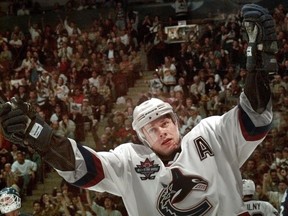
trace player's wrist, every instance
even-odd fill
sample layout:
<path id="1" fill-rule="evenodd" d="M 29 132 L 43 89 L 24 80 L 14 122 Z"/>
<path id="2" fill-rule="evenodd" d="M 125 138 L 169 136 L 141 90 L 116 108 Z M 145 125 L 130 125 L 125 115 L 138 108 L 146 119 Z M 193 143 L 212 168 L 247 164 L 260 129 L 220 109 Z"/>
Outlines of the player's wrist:
<path id="1" fill-rule="evenodd" d="M 24 142 L 25 144 L 30 146 L 36 150 L 40 153 L 46 153 L 49 149 L 49 147 L 53 133 L 53 129 L 39 116 L 36 115 L 34 119 L 31 122 L 27 129 L 26 133 L 26 137 Z"/>

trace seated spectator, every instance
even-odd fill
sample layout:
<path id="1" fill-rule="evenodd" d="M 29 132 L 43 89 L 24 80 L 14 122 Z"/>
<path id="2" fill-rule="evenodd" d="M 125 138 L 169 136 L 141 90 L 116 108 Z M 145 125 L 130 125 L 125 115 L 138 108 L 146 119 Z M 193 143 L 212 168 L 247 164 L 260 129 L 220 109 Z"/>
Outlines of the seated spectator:
<path id="1" fill-rule="evenodd" d="M 224 77 L 223 81 L 222 82 L 221 90 L 219 93 L 219 104 L 223 105 L 222 109 L 223 108 L 228 108 L 236 105 L 238 101 L 239 96 L 242 91 L 242 89 L 237 80 L 235 79 L 234 79 L 231 81 L 229 81 L 227 77 Z"/>
<path id="2" fill-rule="evenodd" d="M 84 118 L 81 112 L 82 107 L 80 106 L 72 106 L 69 115 L 69 119 L 71 119 L 75 124 L 75 133 L 74 131 L 75 136 L 75 140 L 79 142 L 81 141 L 85 141 L 85 137 L 84 122 Z"/>
<path id="3" fill-rule="evenodd" d="M 159 68 L 159 71 L 162 82 L 164 86 L 163 87 L 163 91 L 165 92 L 169 92 L 172 87 L 173 89 L 176 84 L 176 67 L 172 61 L 171 57 L 169 56 L 165 56 L 164 60 L 164 64 Z"/>
<path id="4" fill-rule="evenodd" d="M 141 58 L 140 54 L 136 49 L 132 49 L 131 52 L 130 56 L 129 57 L 131 61 L 131 62 L 133 65 L 133 69 L 135 73 L 134 74 L 134 79 L 136 79 L 141 75 L 140 72 L 142 72 Z"/>
<path id="5" fill-rule="evenodd" d="M 63 40 L 62 45 L 60 49 L 58 49 L 58 56 L 60 59 L 65 58 L 69 59 L 67 60 L 72 60 L 73 56 L 73 48 L 70 46 L 68 44 L 65 40 L 64 42 Z"/>
<path id="6" fill-rule="evenodd" d="M 125 76 L 127 80 L 128 87 L 134 86 L 133 85 L 134 80 L 133 77 L 134 70 L 133 72 L 134 67 L 133 63 L 130 61 L 127 54 L 124 54 L 122 57 L 122 58 L 119 64 L 120 69 L 120 73 L 124 75 L 125 75 Z"/>
<path id="7" fill-rule="evenodd" d="M 21 189 L 21 193 L 23 197 L 23 195 L 31 196 L 32 194 L 32 190 L 35 185 L 35 180 L 37 168 L 37 164 L 29 159 L 25 159 L 25 155 L 23 152 L 19 151 L 17 154 L 17 159 L 13 163 L 11 167 L 11 171 L 16 175 L 19 177 L 17 184 Z"/>
<path id="8" fill-rule="evenodd" d="M 87 196 L 88 203 L 93 211 L 95 213 L 98 215 L 107 215 L 108 213 L 114 216 L 122 216 L 121 212 L 115 209 L 115 204 L 113 198 L 110 196 L 100 197 L 97 195 L 102 195 L 98 193 L 95 193 L 95 200 L 93 200 L 91 199 L 89 193 Z M 103 204 L 101 206 L 97 200 L 103 200 Z"/>
<path id="9" fill-rule="evenodd" d="M 20 26 L 16 25 L 15 27 L 14 25 L 13 31 L 11 33 L 11 38 L 14 38 L 14 36 L 18 36 L 16 37 L 18 38 L 23 42 L 25 39 L 25 35 L 21 29 L 20 30 Z"/>
<path id="10" fill-rule="evenodd" d="M 268 196 L 269 200 L 269 201 L 276 209 L 280 210 L 280 206 L 281 204 L 282 198 L 284 195 L 285 191 L 287 188 L 287 181 L 279 181 L 279 183 L 277 183 L 277 191 L 275 191 L 267 190 L 267 187 L 265 186 L 267 182 L 268 180 L 269 182 L 269 177 L 268 175 L 264 175 L 263 178 L 263 192 Z"/>
<path id="11" fill-rule="evenodd" d="M 105 64 L 104 72 L 105 70 L 107 74 L 108 71 L 111 71 L 112 74 L 114 74 L 118 73 L 120 69 L 119 65 L 115 60 L 115 58 L 110 58 L 109 60 L 108 58 L 108 62 L 109 63 Z"/>
<path id="12" fill-rule="evenodd" d="M 238 85 L 238 81 L 235 79 L 233 79 L 227 86 L 228 90 L 229 88 L 230 94 L 231 96 L 235 98 L 239 98 L 240 94 L 242 91 L 241 87 Z"/>
<path id="13" fill-rule="evenodd" d="M 179 77 L 179 78 L 176 85 L 175 84 L 174 90 L 177 90 L 178 89 L 182 91 L 183 92 L 183 96 L 186 98 L 187 96 L 188 98 L 189 92 L 188 86 L 184 78 L 185 77 Z"/>
<path id="14" fill-rule="evenodd" d="M 13 57 L 11 50 L 10 50 L 8 45 L 5 43 L 3 43 L 2 46 L 2 51 L 0 53 L 0 62 L 3 62 L 1 63 L 8 61 L 8 62 L 12 61 L 12 55 Z"/>
<path id="15" fill-rule="evenodd" d="M 124 124 L 125 120 L 125 114 L 122 112 L 116 111 L 118 112 L 113 113 L 111 116 L 111 121 L 112 119 L 111 123 L 108 119 L 108 123 L 110 127 L 112 127 L 113 132 L 114 131 L 118 131 Z"/>
<path id="16" fill-rule="evenodd" d="M 125 116 L 126 118 L 132 120 L 133 120 L 133 113 L 134 107 L 130 106 L 129 106 L 124 110 Z"/>
<path id="17" fill-rule="evenodd" d="M 4 187 L 9 187 L 13 186 L 15 188 L 19 188 L 16 190 L 20 191 L 19 184 L 18 186 L 19 180 L 18 175 L 13 172 L 12 173 L 11 165 L 10 163 L 6 163 L 4 166 L 3 172 L 2 175 L 2 180 L 4 181 L 3 184 L 4 182 Z"/>
<path id="18" fill-rule="evenodd" d="M 76 87 L 74 90 L 72 97 L 73 102 L 77 104 L 82 104 L 83 102 L 84 97 L 85 97 L 83 93 L 81 88 L 80 87 Z"/>
<path id="19" fill-rule="evenodd" d="M 99 74 L 100 74 L 98 70 L 94 69 L 93 69 L 91 73 L 91 77 L 88 78 L 90 88 L 92 88 L 92 86 L 94 86 L 98 87 L 99 86 L 99 82 L 98 78 Z"/>
<path id="20" fill-rule="evenodd" d="M 254 199 L 265 201 L 269 201 L 269 199 L 267 195 L 263 193 L 262 185 L 260 184 L 256 184 L 255 193 L 254 197 L 256 198 Z"/>
<path id="21" fill-rule="evenodd" d="M 237 78 L 238 84 L 242 91 L 244 89 L 245 81 L 247 74 L 247 70 L 243 68 L 240 68 L 239 76 Z"/>
<path id="22" fill-rule="evenodd" d="M 42 215 L 43 208 L 42 207 L 39 200 L 34 200 L 33 203 L 33 213 L 32 211 L 33 216 L 38 216 Z"/>
<path id="23" fill-rule="evenodd" d="M 286 85 L 282 78 L 279 74 L 276 74 L 272 80 L 270 84 L 272 93 L 273 93 L 273 97 L 276 101 L 279 99 L 280 93 L 280 89 L 282 85 L 285 88 Z"/>
<path id="24" fill-rule="evenodd" d="M 199 76 L 197 75 L 196 74 L 193 78 L 193 82 L 190 87 L 190 94 L 198 100 L 202 99 L 201 98 L 205 93 L 205 82 L 201 80 Z"/>
<path id="25" fill-rule="evenodd" d="M 36 89 L 38 93 L 39 97 L 43 99 L 43 101 L 46 101 L 48 99 L 52 89 L 51 88 L 51 76 L 49 72 L 45 70 L 43 70 L 41 74 L 38 77 L 38 82 L 36 84 Z"/>
<path id="26" fill-rule="evenodd" d="M 248 159 L 242 167 L 241 170 L 243 180 L 244 179 L 250 179 L 256 181 L 258 179 L 257 172 L 256 174 L 255 170 L 257 167 L 257 165 L 255 161 L 251 158 L 249 159 Z"/>
<path id="27" fill-rule="evenodd" d="M 186 110 L 185 104 L 186 100 L 184 93 L 182 89 L 183 88 L 174 88 L 175 95 L 175 99 L 176 99 L 178 105 L 175 107 L 175 111 L 177 112 L 181 110 Z"/>
<path id="28" fill-rule="evenodd" d="M 35 178 L 35 183 L 40 182 L 40 183 L 44 183 L 44 170 L 42 157 L 34 150 L 36 149 L 34 149 L 29 146 L 28 145 L 28 149 L 27 158 L 36 163 L 37 167 Z"/>
<path id="29" fill-rule="evenodd" d="M 211 89 L 208 94 L 208 101 L 206 103 L 207 115 L 209 116 L 217 114 L 220 114 L 221 112 L 220 107 L 221 109 L 221 104 L 219 94 L 217 90 L 213 89 Z"/>
<path id="30" fill-rule="evenodd" d="M 20 47 L 21 48 L 23 44 L 21 39 L 16 35 L 15 34 L 9 42 L 9 45 L 14 49 L 16 53 L 20 51 Z"/>
<path id="31" fill-rule="evenodd" d="M 21 9 L 20 7 L 17 11 L 17 16 L 31 15 L 30 14 L 30 10 L 26 7 L 25 3 L 22 3 Z"/>
<path id="32" fill-rule="evenodd" d="M 198 124 L 202 119 L 201 115 L 199 115 L 198 108 L 193 106 L 189 108 L 188 109 L 188 119 L 186 124 L 182 126 L 181 130 L 180 130 L 183 135 L 186 129 L 187 128 L 191 129 L 190 130 Z"/>
<path id="33" fill-rule="evenodd" d="M 64 113 L 62 116 L 62 120 L 59 123 L 59 131 L 61 135 L 72 139 L 75 139 L 75 135 L 76 125 L 74 121 L 70 119 L 69 120 L 69 116 L 68 113 Z"/>
<path id="34" fill-rule="evenodd" d="M 153 74 L 153 78 L 149 80 L 146 81 L 148 84 L 150 91 L 151 94 L 154 95 L 156 94 L 158 90 L 163 88 L 163 85 L 159 77 L 157 72 L 154 72 Z"/>
<path id="35" fill-rule="evenodd" d="M 211 76 L 209 76 L 205 84 L 205 92 L 208 96 L 210 92 L 210 91 L 214 90 L 218 93 L 220 90 L 221 92 L 221 89 L 219 85 L 215 82 L 215 78 L 212 74 Z"/>
<path id="36" fill-rule="evenodd" d="M 98 92 L 98 88 L 95 86 L 94 85 L 91 89 L 91 91 L 88 96 L 88 98 L 93 110 L 94 119 L 97 119 L 99 121 L 101 118 L 101 114 L 103 119 L 103 116 L 104 118 L 106 108 L 105 101 L 104 97 Z M 104 110 L 104 114 L 103 112 Z"/>
<path id="37" fill-rule="evenodd" d="M 131 119 L 125 119 L 124 124 L 122 127 L 115 131 L 115 135 L 117 138 L 117 143 L 125 143 L 132 142 L 132 139 L 133 135 L 136 135 L 135 131 L 132 128 L 132 123 Z"/>
<path id="38" fill-rule="evenodd" d="M 81 31 L 80 29 L 75 22 L 71 20 L 69 21 L 68 22 L 68 17 L 66 17 L 63 24 L 64 24 L 64 26 L 67 32 L 69 37 L 73 36 L 74 35 L 81 35 Z"/>
<path id="39" fill-rule="evenodd" d="M 4 156 L 6 158 L 7 162 L 12 162 L 14 160 L 11 153 L 12 151 L 12 146 L 13 144 L 5 139 L 3 135 L 1 131 L 0 133 L 0 156 Z"/>
<path id="40" fill-rule="evenodd" d="M 284 102 L 286 96 L 287 98 L 288 94 L 287 91 L 284 86 L 281 85 L 280 87 L 279 85 L 278 94 L 279 92 L 278 97 L 276 100 L 276 106 L 281 107 L 281 106 Z"/>
<path id="41" fill-rule="evenodd" d="M 70 91 L 66 84 L 66 83 L 63 77 L 59 76 L 58 81 L 55 87 L 54 88 L 55 96 L 56 94 L 57 98 L 63 101 L 66 101 L 68 98 L 68 94 Z"/>
<path id="42" fill-rule="evenodd" d="M 280 178 L 279 178 L 277 170 L 272 168 L 271 170 L 270 168 L 269 175 L 269 180 L 271 181 L 267 182 L 266 180 L 265 185 L 265 190 L 268 191 L 278 191 L 278 183 L 280 182 Z"/>
<path id="43" fill-rule="evenodd" d="M 28 22 L 28 27 L 30 35 L 31 38 L 33 43 L 40 39 L 42 36 L 42 31 L 38 23 L 33 23 L 32 25 L 31 21 L 31 17 L 29 17 Z"/>
<path id="44" fill-rule="evenodd" d="M 120 37 L 118 36 L 116 36 L 115 39 L 114 45 L 115 49 L 119 54 L 119 58 L 120 58 L 119 60 L 121 61 L 122 56 L 123 58 L 123 54 L 127 54 L 128 56 L 128 49 L 127 51 L 128 46 L 127 48 L 123 42 L 122 42 Z"/>
<path id="45" fill-rule="evenodd" d="M 39 200 L 40 208 L 42 209 L 41 214 L 44 215 L 54 215 L 58 213 L 59 213 L 59 209 L 58 209 L 56 204 L 54 202 L 51 197 L 48 193 L 43 193 L 40 198 Z"/>
<path id="46" fill-rule="evenodd" d="M 19 97 L 19 98 L 25 102 L 28 101 L 29 97 L 29 95 L 27 91 L 28 86 L 20 85 L 18 88 L 16 94 L 15 92 L 15 96 Z"/>
<path id="47" fill-rule="evenodd" d="M 90 104 L 88 99 L 84 97 L 81 109 L 82 114 L 83 118 L 85 131 L 89 131 L 96 125 L 97 121 L 98 120 L 94 119 L 93 110 L 91 105 Z M 87 123 L 88 125 L 85 124 Z"/>
<path id="48" fill-rule="evenodd" d="M 287 96 L 283 98 L 283 101 L 281 105 L 279 105 L 279 109 L 278 107 L 279 111 L 284 112 L 284 113 L 288 111 L 288 96 Z"/>
<path id="49" fill-rule="evenodd" d="M 60 104 L 58 103 L 54 105 L 50 104 L 53 105 L 49 108 L 53 109 L 52 113 L 50 115 L 49 119 L 51 123 L 56 122 L 60 122 L 62 119 L 62 115 L 64 111 Z M 53 101 L 52 103 L 54 103 Z M 48 115 L 49 117 L 49 114 Z"/>
<path id="50" fill-rule="evenodd" d="M 106 84 L 106 76 L 102 75 L 99 75 L 98 78 L 98 90 L 99 94 L 100 94 L 104 97 L 105 105 L 107 109 L 106 112 L 109 110 L 111 110 L 112 101 L 111 100 L 112 98 L 111 91 L 110 87 Z"/>
<path id="51" fill-rule="evenodd" d="M 70 51 L 68 51 L 68 47 L 66 48 L 67 50 L 65 51 L 65 46 L 64 47 L 58 50 L 58 55 L 60 59 L 61 60 L 57 63 L 57 67 L 60 73 L 65 74 L 65 75 L 69 73 L 68 72 L 70 68 L 70 63 L 68 57 L 69 54 L 68 53 Z M 66 52 L 67 52 L 66 54 L 65 52 Z M 70 54 L 72 55 L 72 53 Z M 73 71 L 73 68 L 72 69 Z"/>
<path id="52" fill-rule="evenodd" d="M 113 59 L 114 59 L 117 64 L 119 61 L 120 56 L 119 55 L 119 51 L 115 49 L 114 43 L 112 42 L 108 42 L 108 44 L 107 48 L 103 53 L 107 56 L 108 60 Z"/>
<path id="53" fill-rule="evenodd" d="M 112 141 L 105 133 L 101 135 L 100 136 L 99 140 L 95 142 L 96 144 L 96 150 L 101 151 L 109 151 L 113 149 L 114 149 L 114 142 L 112 142 Z"/>
<path id="54" fill-rule="evenodd" d="M 13 70 L 17 71 L 15 72 L 20 72 L 25 70 L 26 69 L 30 69 L 31 67 L 31 60 L 33 56 L 32 55 L 31 51 L 27 51 L 26 54 L 26 58 L 23 59 L 21 65 Z"/>

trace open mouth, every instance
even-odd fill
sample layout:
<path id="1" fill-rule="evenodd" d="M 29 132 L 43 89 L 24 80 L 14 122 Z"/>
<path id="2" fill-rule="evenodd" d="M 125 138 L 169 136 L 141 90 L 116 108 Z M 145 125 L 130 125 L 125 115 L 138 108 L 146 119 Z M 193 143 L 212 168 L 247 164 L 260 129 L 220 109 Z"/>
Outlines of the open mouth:
<path id="1" fill-rule="evenodd" d="M 165 145 L 169 143 L 172 139 L 165 139 L 162 143 L 161 145 Z"/>

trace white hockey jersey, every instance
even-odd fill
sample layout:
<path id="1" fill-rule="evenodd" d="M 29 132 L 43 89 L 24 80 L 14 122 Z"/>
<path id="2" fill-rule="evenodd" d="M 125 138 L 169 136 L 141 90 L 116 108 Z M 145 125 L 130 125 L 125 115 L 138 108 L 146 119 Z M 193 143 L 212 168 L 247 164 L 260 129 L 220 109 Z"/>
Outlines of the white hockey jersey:
<path id="1" fill-rule="evenodd" d="M 182 138 L 181 145 L 182 150 L 169 165 L 165 166 L 156 154 L 148 147 L 131 143 L 123 144 L 109 152 L 96 152 L 89 148 L 77 144 L 74 140 L 70 140 L 76 157 L 76 171 L 56 171 L 69 182 L 77 186 L 101 192 L 106 191 L 122 197 L 129 215 L 134 216 L 155 216 L 159 215 L 168 216 L 192 216 L 215 215 L 222 216 L 245 215 L 246 210 L 242 198 L 242 181 L 239 169 L 257 146 L 265 137 L 271 125 L 272 119 L 271 103 L 269 103 L 269 109 L 260 114 L 253 111 L 246 96 L 242 93 L 240 100 L 240 105 L 221 116 L 209 117 L 203 120 Z"/>
<path id="2" fill-rule="evenodd" d="M 278 212 L 277 209 L 274 208 L 273 205 L 268 202 L 264 201 L 255 200 L 245 201 L 244 203 L 246 207 L 246 208 L 251 216 L 255 215 L 272 216 L 278 216 Z"/>

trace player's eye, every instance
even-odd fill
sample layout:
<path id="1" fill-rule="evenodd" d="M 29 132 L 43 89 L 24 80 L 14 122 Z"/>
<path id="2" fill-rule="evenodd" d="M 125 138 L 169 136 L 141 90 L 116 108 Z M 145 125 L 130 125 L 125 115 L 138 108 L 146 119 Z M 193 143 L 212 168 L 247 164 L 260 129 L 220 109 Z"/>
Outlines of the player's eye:
<path id="1" fill-rule="evenodd" d="M 156 132 L 156 128 L 151 128 L 146 131 L 150 134 L 155 134 Z"/>
<path id="2" fill-rule="evenodd" d="M 170 121 L 171 120 L 167 119 L 163 121 L 161 125 L 163 127 L 168 127 L 170 123 Z"/>

